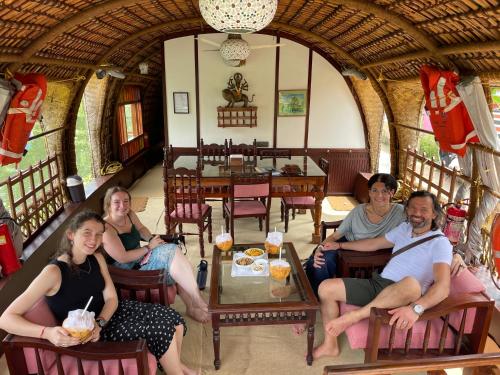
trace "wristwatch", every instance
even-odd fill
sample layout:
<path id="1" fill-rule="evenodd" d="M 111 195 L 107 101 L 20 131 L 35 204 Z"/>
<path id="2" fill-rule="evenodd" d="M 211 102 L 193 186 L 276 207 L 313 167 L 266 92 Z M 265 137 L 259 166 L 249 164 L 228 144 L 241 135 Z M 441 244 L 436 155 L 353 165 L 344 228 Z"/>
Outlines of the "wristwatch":
<path id="1" fill-rule="evenodd" d="M 425 310 L 423 306 L 419 304 L 413 303 L 410 305 L 413 311 L 419 316 L 421 316 L 424 312 Z"/>
<path id="2" fill-rule="evenodd" d="M 101 317 L 98 317 L 96 320 L 97 325 L 101 328 L 103 328 L 107 325 L 108 321 Z"/>

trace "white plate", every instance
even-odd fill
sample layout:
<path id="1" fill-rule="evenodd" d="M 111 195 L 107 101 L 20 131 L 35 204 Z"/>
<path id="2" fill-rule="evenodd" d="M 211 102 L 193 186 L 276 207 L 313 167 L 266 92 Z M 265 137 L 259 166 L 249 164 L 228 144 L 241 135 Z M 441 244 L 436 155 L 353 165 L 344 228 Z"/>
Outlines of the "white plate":
<path id="1" fill-rule="evenodd" d="M 265 276 L 265 277 L 269 276 L 269 269 L 268 258 L 267 253 L 264 253 L 264 257 L 254 261 L 265 261 L 265 266 L 264 271 L 260 273 L 256 273 L 252 270 L 251 266 L 240 266 L 236 264 L 235 260 L 244 256 L 246 256 L 241 252 L 233 254 L 233 259 L 231 273 L 231 277 L 240 277 L 240 276 L 244 277 L 248 276 L 259 277 Z"/>

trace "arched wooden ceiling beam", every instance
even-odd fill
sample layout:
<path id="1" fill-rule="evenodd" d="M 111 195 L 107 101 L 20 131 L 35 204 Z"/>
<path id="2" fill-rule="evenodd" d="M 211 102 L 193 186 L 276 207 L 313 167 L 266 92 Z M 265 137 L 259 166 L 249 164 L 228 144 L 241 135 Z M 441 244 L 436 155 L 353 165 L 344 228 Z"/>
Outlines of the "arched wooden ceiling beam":
<path id="1" fill-rule="evenodd" d="M 439 49 L 436 43 L 427 35 L 418 29 L 402 17 L 383 7 L 363 0 L 324 0 L 328 3 L 336 5 L 345 5 L 367 13 L 373 14 L 378 17 L 385 20 L 391 24 L 395 25 L 400 28 L 424 46 L 427 50 L 431 52 L 434 57 L 444 64 L 453 68 L 457 68 L 451 60 L 439 53 Z"/>
<path id="2" fill-rule="evenodd" d="M 489 41 L 485 42 L 463 43 L 439 48 L 437 52 L 443 55 L 448 55 L 466 53 L 471 53 L 495 51 L 500 50 L 500 41 Z M 405 61 L 423 58 L 429 58 L 434 55 L 429 51 L 417 51 L 411 53 L 405 54 L 387 59 L 376 61 L 362 66 L 363 69 Z"/>
<path id="3" fill-rule="evenodd" d="M 199 18 L 191 18 L 164 23 L 146 28 L 136 33 L 131 35 L 120 42 L 116 44 L 105 53 L 99 60 L 98 65 L 105 63 L 107 59 L 113 55 L 116 51 L 125 46 L 136 39 L 144 35 L 161 30 L 165 28 L 173 28 L 179 26 L 184 26 L 185 24 L 198 23 L 204 22 L 204 19 L 197 17 Z"/>

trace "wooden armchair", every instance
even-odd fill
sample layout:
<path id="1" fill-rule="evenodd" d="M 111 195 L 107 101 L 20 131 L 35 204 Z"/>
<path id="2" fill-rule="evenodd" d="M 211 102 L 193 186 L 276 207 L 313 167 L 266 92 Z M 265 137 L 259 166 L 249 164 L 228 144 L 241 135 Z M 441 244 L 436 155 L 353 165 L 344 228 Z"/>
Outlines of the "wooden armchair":
<path id="1" fill-rule="evenodd" d="M 167 306 L 174 303 L 177 292 L 176 285 L 167 286 L 166 281 L 168 274 L 166 270 L 151 270 L 147 271 L 123 269 L 108 265 L 109 271 L 117 292 L 119 299 L 128 299 L 151 303 L 158 303 Z"/>
<path id="2" fill-rule="evenodd" d="M 86 374 L 90 375 L 99 374 L 114 375 L 125 374 L 152 375 L 156 374 L 157 365 L 155 357 L 148 350 L 144 339 L 126 342 L 99 342 L 63 348 L 55 346 L 46 340 L 13 335 L 7 335 L 2 344 L 10 374 L 22 375 L 33 374 L 61 375 L 68 374 Z M 47 304 L 42 297 L 25 315 L 25 318 L 35 323 L 47 326 L 54 326 L 59 325 Z"/>
<path id="3" fill-rule="evenodd" d="M 465 270 L 458 276 L 452 277 L 449 296 L 440 303 L 424 313 L 410 330 L 398 330 L 393 326 L 389 326 L 390 315 L 386 309 L 372 308 L 370 318 L 363 320 L 348 328 L 345 332 L 352 349 L 365 349 L 365 363 L 377 362 L 383 360 L 395 360 L 453 355 L 474 354 L 483 352 L 494 307 L 494 301 L 484 293 L 485 287 L 469 270 Z M 358 253 L 354 251 L 344 250 L 339 250 L 339 266 L 342 277 L 356 277 L 363 276 L 368 277 L 374 269 L 383 268 L 390 257 L 391 249 L 386 249 L 371 253 Z M 322 238 L 326 238 L 326 229 L 331 228 L 337 229 L 341 221 L 329 223 L 322 223 Z M 340 303 L 340 310 L 342 315 L 359 307 Z"/>
<path id="4" fill-rule="evenodd" d="M 206 162 L 214 164 L 224 164 L 226 158 L 228 154 L 228 144 L 226 139 L 223 145 L 220 145 L 215 143 L 209 144 L 204 144 L 203 138 L 200 140 L 199 157 L 203 162 L 207 161 Z"/>

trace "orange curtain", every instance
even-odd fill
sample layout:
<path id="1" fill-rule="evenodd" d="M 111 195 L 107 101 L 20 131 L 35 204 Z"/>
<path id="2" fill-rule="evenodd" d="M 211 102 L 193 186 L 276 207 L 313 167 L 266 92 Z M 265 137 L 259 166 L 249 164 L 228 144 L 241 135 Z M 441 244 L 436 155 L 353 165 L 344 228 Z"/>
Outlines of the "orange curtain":
<path id="1" fill-rule="evenodd" d="M 121 104 L 118 108 L 118 127 L 120 144 L 122 144 L 126 143 L 128 139 L 127 132 L 126 122 L 125 111 L 125 106 Z"/>
<path id="2" fill-rule="evenodd" d="M 140 87 L 131 85 L 127 85 L 122 88 L 120 96 L 120 103 L 124 103 L 139 102 L 141 101 L 140 92 Z"/>
<path id="3" fill-rule="evenodd" d="M 133 121 L 133 130 L 134 136 L 138 136 L 142 134 L 143 134 L 142 115 L 142 110 L 141 103 L 139 102 L 134 104 L 133 104 L 131 108 L 132 110 L 132 116 L 135 121 Z"/>

